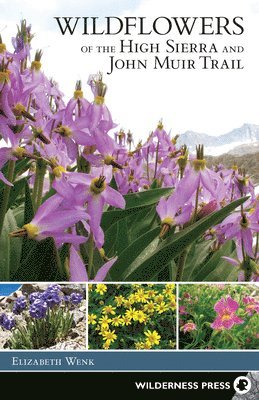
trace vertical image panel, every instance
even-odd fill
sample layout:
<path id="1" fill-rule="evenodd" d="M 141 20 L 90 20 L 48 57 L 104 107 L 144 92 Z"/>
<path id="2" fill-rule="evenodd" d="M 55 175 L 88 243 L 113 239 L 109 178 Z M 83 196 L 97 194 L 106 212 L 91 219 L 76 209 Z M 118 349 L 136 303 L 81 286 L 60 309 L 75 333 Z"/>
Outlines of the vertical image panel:
<path id="1" fill-rule="evenodd" d="M 80 284 L 25 283 L 21 284 L 0 284 L 0 350 L 82 350 L 86 349 L 86 292 L 85 285 Z"/>
<path id="2" fill-rule="evenodd" d="M 259 288 L 258 284 L 179 284 L 179 309 L 178 313 L 179 327 L 178 331 L 179 337 L 179 349 L 190 350 L 254 350 L 259 349 Z"/>

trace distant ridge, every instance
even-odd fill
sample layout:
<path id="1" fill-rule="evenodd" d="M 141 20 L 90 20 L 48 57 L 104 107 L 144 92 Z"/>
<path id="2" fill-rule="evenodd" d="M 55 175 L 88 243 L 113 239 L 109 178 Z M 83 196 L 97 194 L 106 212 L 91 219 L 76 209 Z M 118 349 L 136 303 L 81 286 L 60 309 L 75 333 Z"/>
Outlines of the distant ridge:
<path id="1" fill-rule="evenodd" d="M 199 133 L 192 131 L 188 131 L 180 135 L 178 142 L 181 145 L 186 144 L 189 148 L 190 152 L 194 152 L 197 144 L 202 144 L 205 146 L 205 154 L 214 155 L 218 155 L 230 152 L 232 153 L 238 146 L 239 148 L 235 154 L 245 154 L 242 150 L 242 145 L 246 145 L 246 153 L 258 151 L 259 149 L 259 125 L 245 123 L 239 128 L 234 129 L 231 131 L 225 134 L 217 136 L 212 136 L 205 133 Z M 257 149 L 252 149 L 257 146 Z"/>

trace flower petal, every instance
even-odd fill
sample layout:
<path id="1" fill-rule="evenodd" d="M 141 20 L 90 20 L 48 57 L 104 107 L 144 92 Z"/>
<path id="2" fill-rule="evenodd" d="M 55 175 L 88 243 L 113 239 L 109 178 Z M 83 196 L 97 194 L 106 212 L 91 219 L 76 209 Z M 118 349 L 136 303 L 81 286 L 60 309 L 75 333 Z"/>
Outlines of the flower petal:
<path id="1" fill-rule="evenodd" d="M 229 296 L 228 296 L 226 300 L 226 304 L 229 309 L 232 312 L 234 312 L 239 308 L 239 304 Z"/>
<path id="2" fill-rule="evenodd" d="M 84 264 L 81 258 L 78 253 L 74 247 L 75 246 L 71 246 L 70 251 L 70 278 L 69 280 L 73 282 L 81 282 L 88 281 L 88 277 L 86 269 Z"/>
<path id="3" fill-rule="evenodd" d="M 107 186 L 104 192 L 103 191 L 103 196 L 107 204 L 111 204 L 110 205 L 115 207 L 124 209 L 125 207 L 125 200 L 121 194 L 119 192 L 108 186 Z"/>
<path id="4" fill-rule="evenodd" d="M 116 261 L 118 257 L 115 257 L 104 264 L 98 271 L 94 279 L 95 282 L 102 282 L 105 278 L 111 268 Z"/>

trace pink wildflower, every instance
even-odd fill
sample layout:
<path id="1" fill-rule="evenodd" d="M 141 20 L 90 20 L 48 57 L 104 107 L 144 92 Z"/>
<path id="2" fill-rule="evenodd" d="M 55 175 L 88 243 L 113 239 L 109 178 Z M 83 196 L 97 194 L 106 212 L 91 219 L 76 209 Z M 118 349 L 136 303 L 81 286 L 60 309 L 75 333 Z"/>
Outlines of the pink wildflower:
<path id="1" fill-rule="evenodd" d="M 239 307 L 239 304 L 229 296 L 226 297 L 228 298 L 223 298 L 216 303 L 214 307 L 214 309 L 217 313 L 217 317 L 211 325 L 212 328 L 217 330 L 224 329 L 230 329 L 236 324 L 242 324 L 244 321 L 235 314 L 235 313 Z"/>
<path id="2" fill-rule="evenodd" d="M 190 332 L 194 330 L 197 330 L 196 324 L 192 322 L 189 322 L 185 324 L 181 329 L 182 329 L 185 335 L 186 332 Z"/>

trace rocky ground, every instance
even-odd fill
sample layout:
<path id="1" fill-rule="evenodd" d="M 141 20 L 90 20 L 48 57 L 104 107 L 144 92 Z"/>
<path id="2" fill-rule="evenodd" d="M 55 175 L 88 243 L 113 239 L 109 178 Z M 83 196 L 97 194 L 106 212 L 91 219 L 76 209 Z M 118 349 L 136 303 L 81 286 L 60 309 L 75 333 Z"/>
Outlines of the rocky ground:
<path id="1" fill-rule="evenodd" d="M 86 349 L 86 293 L 84 285 L 66 284 L 64 285 L 60 285 L 64 295 L 69 295 L 74 292 L 78 292 L 84 296 L 84 299 L 81 304 L 75 307 L 71 312 L 73 315 L 74 323 L 70 333 L 66 339 L 57 343 L 56 345 L 46 348 L 49 350 L 82 350 Z M 43 283 L 38 284 L 23 284 L 20 289 L 9 296 L 0 296 L 0 316 L 2 312 L 6 313 L 11 312 L 13 304 L 17 297 L 23 295 L 27 297 L 30 294 L 37 291 L 44 291 L 50 285 Z M 0 328 L 0 349 L 8 349 L 8 341 L 13 332 Z M 14 317 L 19 324 L 25 324 L 25 322 L 22 315 L 18 315 Z M 45 348 L 40 349 L 44 350 Z"/>

